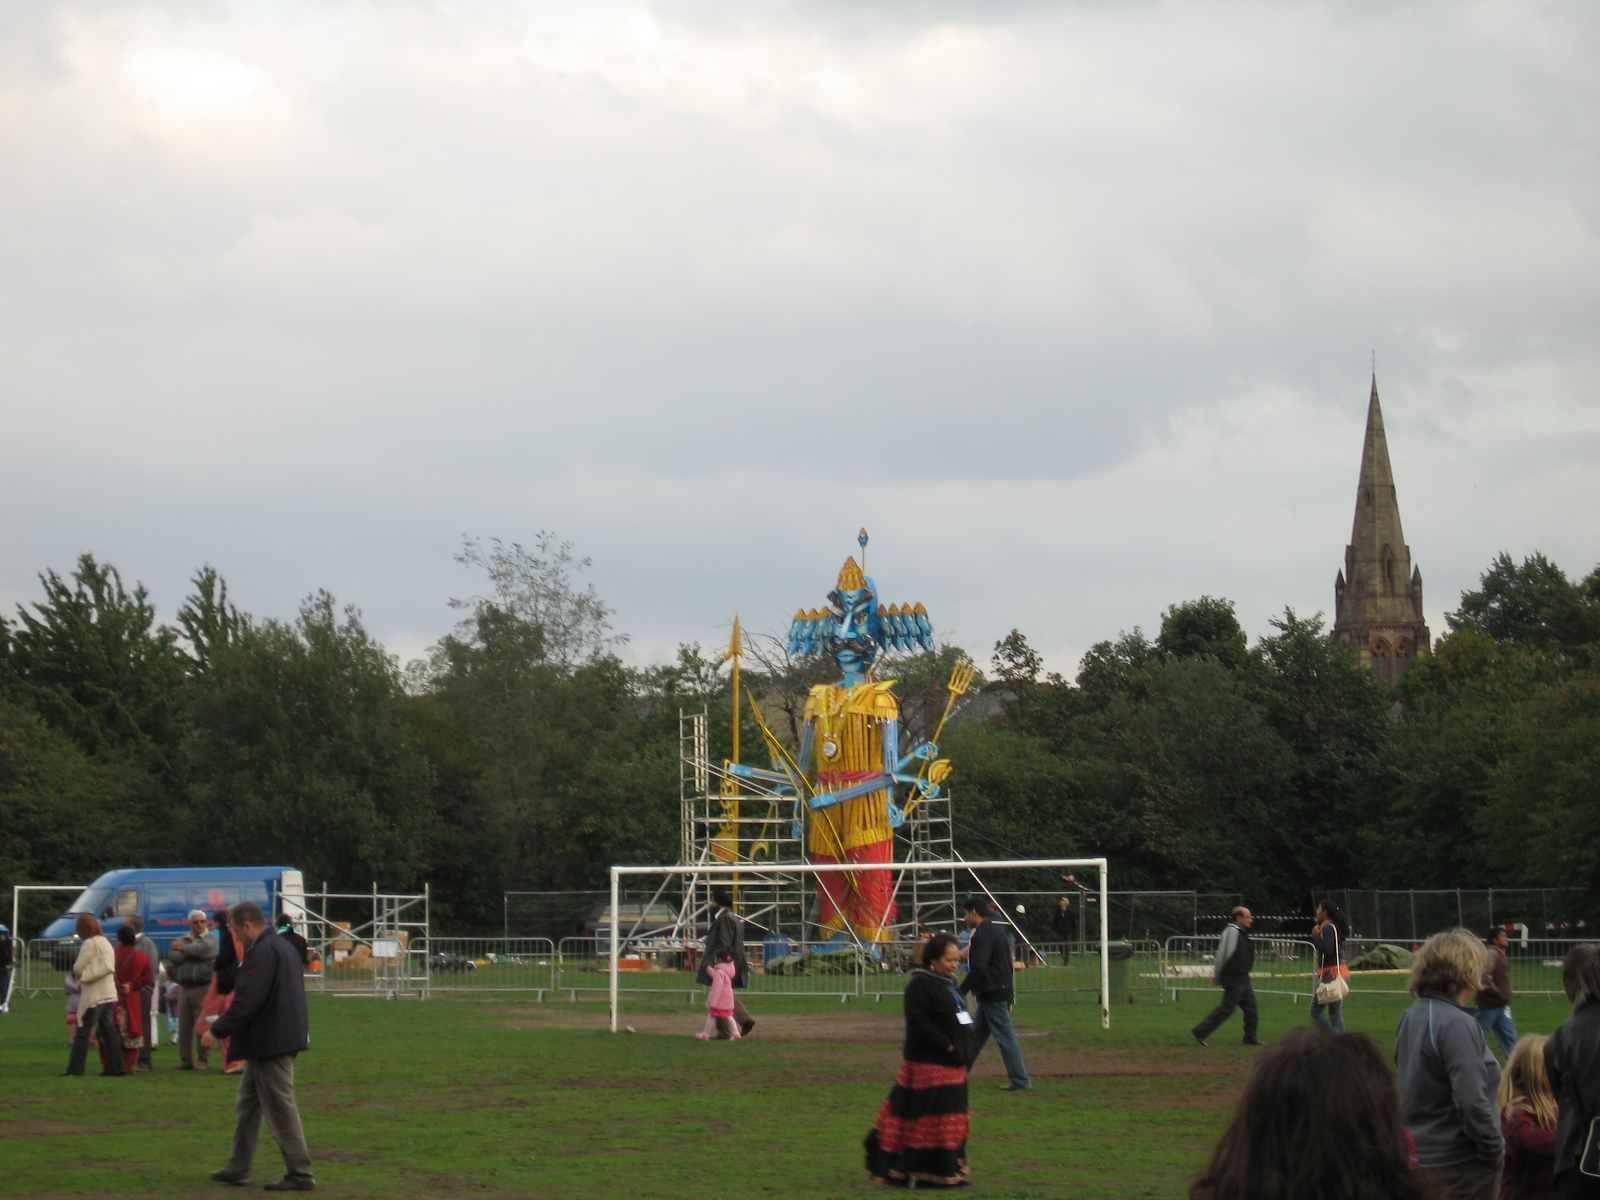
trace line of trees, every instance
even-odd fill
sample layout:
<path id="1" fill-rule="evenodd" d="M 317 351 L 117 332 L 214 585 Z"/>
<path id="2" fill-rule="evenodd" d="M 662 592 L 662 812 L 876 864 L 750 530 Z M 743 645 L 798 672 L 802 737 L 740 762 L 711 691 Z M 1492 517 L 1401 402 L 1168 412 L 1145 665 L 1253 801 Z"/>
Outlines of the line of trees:
<path id="1" fill-rule="evenodd" d="M 236 607 L 217 572 L 203 567 L 171 625 L 158 622 L 145 590 L 86 554 L 67 577 L 44 572 L 41 599 L 0 620 L 0 884 L 90 879 L 111 866 L 279 861 L 303 867 L 312 883 L 402 889 L 432 884 L 438 926 L 468 932 L 497 927 L 504 890 L 598 887 L 611 861 L 672 861 L 678 853 L 678 711 L 709 709 L 713 754 L 731 747 L 728 676 L 718 657 L 686 644 L 671 663 L 640 669 L 623 664 L 608 610 L 567 543 L 543 533 L 533 547 L 468 540 L 458 558 L 484 578 L 483 594 L 453 602 L 462 620 L 424 659 L 404 667 L 365 631 L 358 612 L 317 591 L 291 621 L 253 618 Z M 958 845 L 967 854 L 1112 855 L 1122 884 L 1246 892 L 1260 904 L 1301 906 L 1312 887 L 1584 885 L 1600 896 L 1600 567 L 1579 584 L 1538 554 L 1518 565 L 1502 555 L 1450 618 L 1450 630 L 1395 690 L 1383 686 L 1313 619 L 1288 612 L 1252 646 L 1227 601 L 1206 597 L 1169 608 L 1153 641 L 1138 630 L 1092 648 L 1074 681 L 1047 673 L 1019 631 L 995 646 L 987 689 L 992 715 L 951 732 Z M 826 662 L 788 659 L 779 639 L 749 638 L 746 677 L 779 737 L 794 742 L 807 688 L 830 674 Z M 941 682 L 963 650 L 950 646 L 885 662 L 883 674 L 899 679 L 907 737 L 926 737 L 944 704 Z M 761 733 L 747 712 L 739 717 L 746 760 L 760 759 Z"/>

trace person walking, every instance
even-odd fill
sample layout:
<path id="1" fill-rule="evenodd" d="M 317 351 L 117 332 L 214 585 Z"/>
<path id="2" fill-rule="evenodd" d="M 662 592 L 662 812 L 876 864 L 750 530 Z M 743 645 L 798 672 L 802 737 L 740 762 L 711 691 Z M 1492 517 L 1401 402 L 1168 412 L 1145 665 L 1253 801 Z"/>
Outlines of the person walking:
<path id="1" fill-rule="evenodd" d="M 1544 1045 L 1544 1064 L 1559 1108 L 1554 1168 L 1558 1200 L 1600 1200 L 1600 1137 L 1593 1123 L 1600 1118 L 1600 943 L 1585 943 L 1572 947 L 1563 963 L 1563 985 L 1573 1012 Z"/>
<path id="2" fill-rule="evenodd" d="M 1233 1118 L 1217 1144 L 1210 1163 L 1187 1191 L 1191 1200 L 1428 1200 L 1430 1194 L 1412 1170 L 1392 1074 L 1376 1042 L 1365 1034 L 1328 1035 L 1320 1028 L 1302 1026 L 1291 1030 L 1257 1058 Z"/>
<path id="3" fill-rule="evenodd" d="M 136 936 L 135 948 L 145 955 L 151 969 L 151 983 L 143 989 L 141 994 L 143 1026 L 146 1031 L 137 1058 L 137 1069 L 141 1072 L 149 1072 L 153 1070 L 152 1052 L 159 1039 L 156 1033 L 156 1003 L 162 959 L 155 944 L 144 932 L 143 918 L 136 914 L 131 914 L 125 919 L 124 926 L 131 928 Z"/>
<path id="4" fill-rule="evenodd" d="M 707 1001 L 708 1014 L 704 1028 L 696 1037 L 700 1040 L 739 1040 L 741 1036 L 734 1014 L 735 999 L 732 982 L 736 971 L 731 955 L 724 952 L 720 960 L 710 967 L 711 983 Z"/>
<path id="5" fill-rule="evenodd" d="M 226 1165 L 209 1176 L 218 1183 L 241 1184 L 248 1179 L 258 1143 L 261 1122 L 264 1116 L 286 1164 L 286 1174 L 279 1180 L 263 1185 L 267 1191 L 313 1191 L 314 1177 L 296 1101 L 294 1076 L 296 1056 L 308 1047 L 308 1021 L 303 972 L 295 950 L 271 929 L 259 905 L 248 901 L 234 906 L 229 915 L 230 927 L 244 946 L 229 1007 L 201 1039 L 206 1049 L 219 1037 L 230 1037 L 234 1050 L 245 1062 L 235 1105 L 237 1120 L 231 1157 Z"/>
<path id="6" fill-rule="evenodd" d="M 73 972 L 80 984 L 77 1026 L 71 1048 L 66 1076 L 80 1076 L 84 1074 L 91 1037 L 97 1034 L 107 1064 L 100 1074 L 119 1077 L 126 1074 L 123 1049 L 114 1018 L 117 996 L 115 954 L 97 919 L 90 913 L 79 913 L 74 930 L 83 943 L 74 963 Z"/>
<path id="7" fill-rule="evenodd" d="M 178 1041 L 181 1070 L 196 1070 L 195 1042 L 199 1032 L 198 1028 L 214 976 L 214 963 L 218 953 L 216 938 L 208 929 L 207 914 L 196 908 L 188 914 L 189 932 L 175 940 L 168 954 L 171 974 L 180 991 L 178 1006 Z M 200 1069 L 209 1069 L 209 1051 L 202 1048 L 197 1058 Z"/>
<path id="8" fill-rule="evenodd" d="M 1475 1016 L 1485 1035 L 1485 1041 L 1493 1031 L 1503 1053 L 1508 1059 L 1517 1044 L 1517 1035 L 1511 1011 L 1512 992 L 1509 973 L 1509 960 L 1505 950 L 1510 946 L 1505 928 L 1490 929 L 1485 943 L 1489 954 L 1489 964 L 1484 986 L 1478 990 L 1475 999 Z"/>
<path id="9" fill-rule="evenodd" d="M 1338 905 L 1330 901 L 1319 904 L 1311 940 L 1317 951 L 1318 963 L 1316 975 L 1318 986 L 1314 988 L 1310 1010 L 1310 1019 L 1333 1034 L 1345 1033 L 1345 1027 L 1342 1010 L 1343 998 L 1326 1000 L 1321 998 L 1322 985 L 1342 981 L 1347 991 L 1350 972 L 1344 960 L 1343 945 L 1350 932 L 1348 921 Z"/>
<path id="10" fill-rule="evenodd" d="M 0 1014 L 9 1013 L 9 1006 L 15 957 L 13 936 L 8 926 L 0 923 Z"/>
<path id="11" fill-rule="evenodd" d="M 1466 929 L 1433 934 L 1418 950 L 1411 969 L 1409 989 L 1415 1000 L 1400 1019 L 1394 1041 L 1402 1112 L 1413 1139 L 1419 1174 L 1433 1186 L 1442 1200 L 1497 1200 L 1505 1145 L 1496 1098 L 1502 1072 L 1468 1007 L 1482 983 L 1487 957 L 1482 941 Z"/>
<path id="12" fill-rule="evenodd" d="M 1028 1091 L 1032 1085 L 1010 1017 L 1015 997 L 1014 988 L 1013 950 L 1008 929 L 986 897 L 974 895 L 968 898 L 964 907 L 965 921 L 971 933 L 967 951 L 969 971 L 958 987 L 962 996 L 973 994 L 977 1001 L 973 1021 L 969 1066 L 973 1065 L 991 1035 L 999 1048 L 1008 1076 L 1003 1091 Z"/>
<path id="13" fill-rule="evenodd" d="M 1077 941 L 1079 925 L 1077 913 L 1070 898 L 1064 896 L 1059 899 L 1058 909 L 1052 914 L 1051 925 L 1057 941 L 1061 943 L 1062 965 L 1069 965 L 1073 944 Z"/>
<path id="14" fill-rule="evenodd" d="M 875 1183 L 899 1187 L 915 1186 L 954 1187 L 964 1185 L 969 1172 L 966 1147 L 970 1126 L 968 1082 L 972 1020 L 954 987 L 962 956 L 956 937 L 940 931 L 921 946 L 920 964 L 911 971 L 904 994 L 905 1037 L 897 1079 L 864 1142 L 867 1175 Z"/>
<path id="15" fill-rule="evenodd" d="M 1520 1041 L 1506 1063 L 1497 1096 L 1506 1148 L 1499 1200 L 1557 1200 L 1553 1172 L 1557 1136 L 1558 1108 L 1544 1063 L 1545 1037 L 1534 1035 Z"/>
<path id="16" fill-rule="evenodd" d="M 1254 950 L 1249 931 L 1254 919 L 1248 907 L 1240 906 L 1232 909 L 1230 922 L 1220 937 L 1212 968 L 1213 983 L 1223 988 L 1223 1000 L 1190 1032 L 1200 1045 L 1206 1046 L 1210 1035 L 1237 1010 L 1243 1010 L 1244 1045 L 1259 1045 L 1259 1011 L 1250 976 L 1254 961 Z"/>
<path id="17" fill-rule="evenodd" d="M 733 909 L 733 898 L 730 889 L 718 887 L 712 889 L 712 920 L 705 938 L 703 959 L 697 972 L 697 981 L 705 987 L 712 984 L 711 968 L 727 954 L 736 968 L 732 985 L 736 989 L 746 988 L 749 977 L 749 967 L 744 948 L 742 922 Z M 741 1037 L 748 1036 L 756 1023 L 736 995 L 733 1002 L 734 1020 L 738 1023 Z"/>

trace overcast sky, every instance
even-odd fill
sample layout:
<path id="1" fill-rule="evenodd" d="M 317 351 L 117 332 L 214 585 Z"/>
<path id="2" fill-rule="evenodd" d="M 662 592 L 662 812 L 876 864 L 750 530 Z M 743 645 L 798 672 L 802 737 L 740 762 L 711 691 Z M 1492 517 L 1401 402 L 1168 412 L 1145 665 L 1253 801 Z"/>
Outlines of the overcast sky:
<path id="1" fill-rule="evenodd" d="M 641 663 L 723 638 L 734 611 L 760 630 L 821 602 L 863 524 L 885 601 L 925 601 L 938 629 L 979 656 L 1017 626 L 1065 672 L 1087 646 L 1203 593 L 1232 597 L 1253 635 L 1283 606 L 1326 611 L 1350 526 L 1373 350 L 1407 533 L 1435 627 L 1496 553 L 1542 550 L 1579 575 L 1600 560 L 1600 5 L 1586 3 L 728 3 L 88 2 L 0 1 L 0 606 L 38 597 L 37 573 L 90 550 L 146 584 L 168 618 L 198 563 L 215 564 L 247 611 L 286 617 L 318 586 L 361 608 L 370 629 L 402 657 L 416 654 L 453 624 L 446 600 L 478 585 L 451 557 L 463 533 L 530 542 L 542 528 L 574 541 Z"/>

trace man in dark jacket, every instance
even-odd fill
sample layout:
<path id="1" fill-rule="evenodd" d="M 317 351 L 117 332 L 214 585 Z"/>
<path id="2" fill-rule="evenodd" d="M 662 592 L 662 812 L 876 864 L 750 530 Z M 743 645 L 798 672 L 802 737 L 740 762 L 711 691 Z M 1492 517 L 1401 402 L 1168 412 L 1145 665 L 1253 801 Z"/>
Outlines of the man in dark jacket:
<path id="1" fill-rule="evenodd" d="M 727 888 L 717 887 L 712 890 L 712 921 L 705 938 L 703 959 L 697 972 L 697 981 L 706 987 L 711 984 L 710 968 L 726 953 L 731 955 L 736 970 L 732 985 L 736 990 L 746 988 L 749 976 L 749 967 L 743 944 L 742 922 L 734 911 L 732 894 Z M 741 1037 L 748 1036 L 756 1023 L 736 995 L 734 1001 L 734 1018 L 739 1024 Z"/>
<path id="2" fill-rule="evenodd" d="M 278 935 L 282 938 L 293 948 L 303 967 L 309 967 L 311 961 L 308 941 L 295 930 L 293 917 L 286 912 L 279 915 L 276 925 Z"/>
<path id="3" fill-rule="evenodd" d="M 251 901 L 234 906 L 228 920 L 247 950 L 236 971 L 232 1003 L 201 1040 L 207 1050 L 216 1038 L 231 1037 L 234 1052 L 246 1062 L 235 1106 L 237 1122 L 231 1158 L 224 1168 L 210 1175 L 217 1182 L 242 1184 L 249 1175 L 264 1115 L 288 1168 L 283 1178 L 263 1186 L 268 1191 L 311 1191 L 315 1180 L 297 1108 L 294 1086 L 295 1057 L 308 1043 L 308 1021 L 302 968 L 296 951 L 270 929 L 261 908 Z"/>
<path id="4" fill-rule="evenodd" d="M 1212 970 L 1213 982 L 1224 989 L 1222 1001 L 1191 1032 L 1200 1045 L 1206 1046 L 1208 1036 L 1238 1009 L 1243 1009 L 1244 1045 L 1261 1045 L 1258 1037 L 1259 1013 L 1250 978 L 1254 955 L 1249 929 L 1253 923 L 1253 915 L 1248 908 L 1241 906 L 1233 909 L 1230 922 L 1220 939 Z"/>
<path id="5" fill-rule="evenodd" d="M 1475 1016 L 1487 1039 L 1490 1032 L 1494 1032 L 1504 1055 L 1508 1060 L 1518 1040 L 1510 1006 L 1513 996 L 1509 976 L 1509 961 L 1505 952 L 1509 944 L 1506 930 L 1502 928 L 1490 929 L 1486 943 L 1489 950 L 1489 963 L 1485 986 L 1478 991 L 1475 1000 Z"/>
<path id="6" fill-rule="evenodd" d="M 1008 1081 L 1001 1090 L 1022 1091 L 1031 1089 L 1031 1082 L 1010 1017 L 1014 999 L 1013 951 L 1008 928 L 985 897 L 972 895 L 965 903 L 965 921 L 972 931 L 968 949 L 969 972 L 959 986 L 961 995 L 974 994 L 977 1000 L 972 1036 L 971 1063 L 975 1061 L 991 1034 L 999 1048 L 1008 1074 Z"/>
<path id="7" fill-rule="evenodd" d="M 1558 1104 L 1558 1124 L 1554 1171 L 1558 1200 L 1600 1200 L 1600 1145 L 1592 1124 L 1600 1115 L 1600 943 L 1586 943 L 1573 946 L 1563 965 L 1563 986 L 1573 1007 L 1573 1015 L 1550 1036 L 1543 1049 L 1546 1070 Z"/>
<path id="8" fill-rule="evenodd" d="M 1062 943 L 1062 959 L 1063 965 L 1069 964 L 1072 944 L 1078 940 L 1078 916 L 1070 898 L 1064 896 L 1059 899 L 1059 906 L 1056 912 L 1052 914 L 1052 929 L 1058 942 Z"/>

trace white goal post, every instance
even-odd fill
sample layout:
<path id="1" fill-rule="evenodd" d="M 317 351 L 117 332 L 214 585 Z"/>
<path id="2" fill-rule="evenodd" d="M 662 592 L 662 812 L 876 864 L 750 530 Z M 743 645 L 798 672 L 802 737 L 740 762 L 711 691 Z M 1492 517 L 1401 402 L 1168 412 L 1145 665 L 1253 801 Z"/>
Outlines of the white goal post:
<path id="1" fill-rule="evenodd" d="M 767 871 L 808 875 L 841 872 L 891 871 L 896 873 L 917 872 L 972 872 L 987 871 L 1038 869 L 1095 868 L 1099 875 L 1100 933 L 1100 1002 L 1103 1028 L 1110 1029 L 1109 905 L 1108 860 L 1104 858 L 1023 859 L 936 862 L 922 861 L 911 862 L 810 864 L 806 863 L 763 864 L 714 862 L 673 866 L 614 865 L 610 868 L 609 945 L 609 1001 L 610 1029 L 614 1034 L 619 1028 L 619 965 L 622 934 L 621 905 L 623 876 L 697 876 L 703 878 L 747 878 Z"/>

